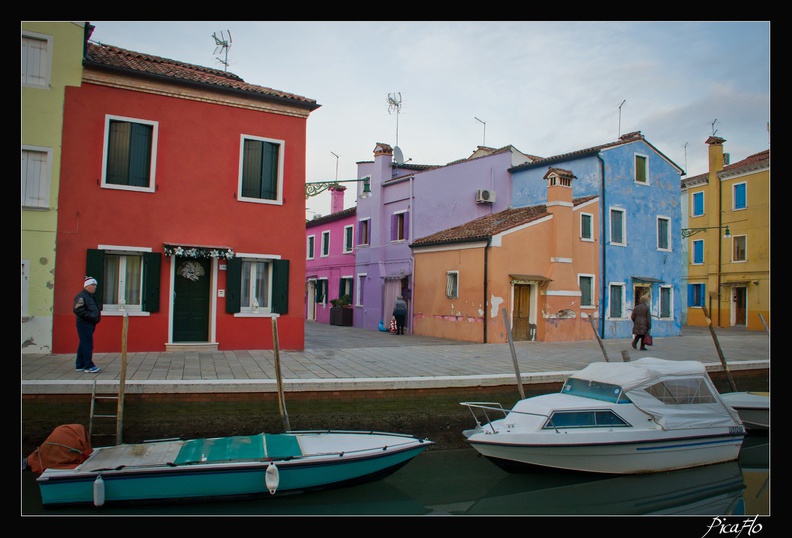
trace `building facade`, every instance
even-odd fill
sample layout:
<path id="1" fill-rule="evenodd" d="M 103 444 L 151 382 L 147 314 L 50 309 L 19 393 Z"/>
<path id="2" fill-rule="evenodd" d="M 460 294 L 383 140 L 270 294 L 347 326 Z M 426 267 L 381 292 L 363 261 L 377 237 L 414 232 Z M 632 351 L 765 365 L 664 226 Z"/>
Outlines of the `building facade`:
<path id="1" fill-rule="evenodd" d="M 99 279 L 96 295 L 102 305 L 102 320 L 95 334 L 96 352 L 119 351 L 125 333 L 129 351 L 272 349 L 277 328 L 279 345 L 286 350 L 304 348 L 304 201 L 306 129 L 308 114 L 320 106 L 312 99 L 251 84 L 231 73 L 90 42 L 86 46 L 81 87 L 67 87 L 64 120 L 53 327 L 53 352 L 72 353 L 78 344 L 71 304 L 86 274 Z"/>

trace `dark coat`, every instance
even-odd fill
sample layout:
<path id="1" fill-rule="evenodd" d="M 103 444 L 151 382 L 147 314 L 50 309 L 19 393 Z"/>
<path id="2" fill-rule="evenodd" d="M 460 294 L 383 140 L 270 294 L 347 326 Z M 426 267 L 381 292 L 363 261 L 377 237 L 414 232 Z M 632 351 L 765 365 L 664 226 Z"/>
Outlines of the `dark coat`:
<path id="1" fill-rule="evenodd" d="M 95 300 L 94 294 L 87 291 L 87 289 L 84 289 L 78 293 L 73 302 L 73 311 L 77 319 L 77 323 L 85 323 L 93 325 L 98 324 L 101 318 L 101 312 Z"/>
<path id="2" fill-rule="evenodd" d="M 631 315 L 631 319 L 633 322 L 633 329 L 632 333 L 635 335 L 644 335 L 648 334 L 651 328 L 651 317 L 648 305 L 644 303 L 641 303 L 635 307 Z"/>

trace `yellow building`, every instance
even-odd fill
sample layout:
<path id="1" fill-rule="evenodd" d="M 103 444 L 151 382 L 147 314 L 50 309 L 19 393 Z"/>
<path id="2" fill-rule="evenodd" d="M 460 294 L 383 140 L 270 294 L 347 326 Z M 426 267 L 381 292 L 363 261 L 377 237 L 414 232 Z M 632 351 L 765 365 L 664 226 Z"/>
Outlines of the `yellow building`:
<path id="1" fill-rule="evenodd" d="M 688 223 L 681 233 L 687 242 L 687 325 L 707 326 L 707 313 L 714 327 L 738 326 L 753 330 L 763 330 L 770 325 L 770 171 L 769 149 L 732 164 L 723 150 L 724 139 L 713 136 L 706 141 L 709 147 L 709 173 L 687 178 L 682 181 L 682 192 L 686 199 Z"/>
<path id="2" fill-rule="evenodd" d="M 23 353 L 44 353 L 52 351 L 52 323 L 58 195 L 65 87 L 81 85 L 83 50 L 88 24 L 83 22 L 31 22 L 21 21 L 21 349 Z M 75 295 L 79 290 L 80 284 L 76 283 Z"/>

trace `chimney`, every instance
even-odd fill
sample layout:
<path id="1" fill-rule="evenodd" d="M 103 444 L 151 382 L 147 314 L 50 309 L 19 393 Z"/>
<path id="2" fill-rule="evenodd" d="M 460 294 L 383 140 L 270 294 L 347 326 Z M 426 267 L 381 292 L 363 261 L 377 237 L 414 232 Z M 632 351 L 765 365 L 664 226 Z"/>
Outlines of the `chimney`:
<path id="1" fill-rule="evenodd" d="M 344 192 L 346 189 L 346 187 L 341 185 L 337 185 L 330 187 L 331 197 L 331 214 L 343 211 L 344 207 Z"/>
<path id="2" fill-rule="evenodd" d="M 707 140 L 706 143 L 709 147 L 708 157 L 709 155 L 709 173 L 713 178 L 712 174 L 716 173 L 722 170 L 724 166 L 724 159 L 723 144 L 726 140 L 722 138 L 714 136 L 710 136 Z"/>

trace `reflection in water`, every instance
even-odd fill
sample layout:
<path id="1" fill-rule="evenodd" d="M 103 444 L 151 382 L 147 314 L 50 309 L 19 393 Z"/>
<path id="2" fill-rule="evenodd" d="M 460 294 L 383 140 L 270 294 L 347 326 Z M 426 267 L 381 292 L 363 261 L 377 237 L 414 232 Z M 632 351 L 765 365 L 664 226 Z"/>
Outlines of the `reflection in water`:
<path id="1" fill-rule="evenodd" d="M 259 498 L 223 502 L 92 507 L 64 507 L 43 510 L 34 474 L 28 471 L 22 473 L 22 515 L 73 515 L 316 515 L 320 516 L 367 515 L 640 515 L 660 514 L 711 515 L 769 515 L 769 436 L 746 437 L 739 461 L 674 472 L 624 476 L 602 475 L 545 470 L 514 474 L 507 473 L 470 449 L 427 451 L 391 476 L 381 481 L 353 487 L 279 497 L 264 495 Z"/>

